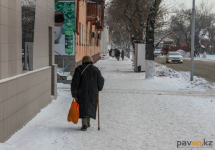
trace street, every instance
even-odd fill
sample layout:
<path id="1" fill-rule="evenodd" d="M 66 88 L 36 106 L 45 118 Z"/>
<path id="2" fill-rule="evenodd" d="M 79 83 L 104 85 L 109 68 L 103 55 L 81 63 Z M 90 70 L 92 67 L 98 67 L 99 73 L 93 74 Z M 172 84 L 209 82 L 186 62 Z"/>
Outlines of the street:
<path id="1" fill-rule="evenodd" d="M 195 60 L 194 61 L 194 75 L 197 76 L 204 78 L 209 81 L 214 82 L 215 82 L 215 61 L 211 60 L 212 61 Z M 190 59 L 186 59 L 185 57 L 183 64 L 173 63 L 166 63 L 166 58 L 162 56 L 163 57 L 155 57 L 155 62 L 160 63 L 160 64 L 165 65 L 169 68 L 172 68 L 173 70 L 180 71 L 190 71 L 191 63 Z"/>

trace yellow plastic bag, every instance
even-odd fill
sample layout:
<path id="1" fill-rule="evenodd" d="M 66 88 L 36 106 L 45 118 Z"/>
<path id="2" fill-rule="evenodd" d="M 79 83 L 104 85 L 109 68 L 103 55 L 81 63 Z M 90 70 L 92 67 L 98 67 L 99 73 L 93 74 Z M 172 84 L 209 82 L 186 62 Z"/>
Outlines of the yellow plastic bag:
<path id="1" fill-rule="evenodd" d="M 68 119 L 67 117 L 68 122 L 74 122 L 72 123 L 77 124 L 78 123 L 79 115 L 79 104 L 77 102 L 77 98 L 76 98 L 74 99 L 73 100 L 73 101 L 71 105 L 71 107 L 68 114 Z"/>

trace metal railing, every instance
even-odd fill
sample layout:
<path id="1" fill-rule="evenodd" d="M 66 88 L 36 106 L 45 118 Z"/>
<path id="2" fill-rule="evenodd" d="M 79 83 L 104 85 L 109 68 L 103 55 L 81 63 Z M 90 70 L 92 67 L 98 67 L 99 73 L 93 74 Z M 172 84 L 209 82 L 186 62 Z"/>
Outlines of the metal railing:
<path id="1" fill-rule="evenodd" d="M 58 67 L 58 69 L 62 70 L 63 72 L 63 76 L 65 71 L 65 70 L 69 65 L 71 62 L 71 61 L 59 53 L 55 51 L 55 53 L 56 53 L 62 57 L 63 57 L 63 68 Z M 68 60 L 69 62 L 64 68 L 65 63 L 64 59 Z"/>

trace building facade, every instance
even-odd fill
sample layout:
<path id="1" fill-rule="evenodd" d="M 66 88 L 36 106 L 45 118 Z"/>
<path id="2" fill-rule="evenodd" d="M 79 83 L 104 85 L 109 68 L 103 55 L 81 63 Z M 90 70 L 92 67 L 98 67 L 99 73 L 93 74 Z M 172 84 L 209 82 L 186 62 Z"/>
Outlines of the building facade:
<path id="1" fill-rule="evenodd" d="M 215 38 L 211 38 L 211 40 L 208 36 L 204 36 L 201 41 L 201 43 L 206 49 L 207 47 L 207 49 L 206 53 L 209 54 L 215 55 L 213 54 L 215 54 Z"/>
<path id="2" fill-rule="evenodd" d="M 69 72 L 72 76 L 76 67 L 82 64 L 81 60 L 82 60 L 83 56 L 88 55 L 92 56 L 94 63 L 100 59 L 100 48 L 101 42 L 102 32 L 104 29 L 104 11 L 105 1 L 101 0 L 66 0 L 69 1 L 74 1 L 75 3 L 75 55 L 66 55 L 62 56 L 58 55 L 55 56 L 55 63 L 58 64 L 59 68 L 63 68 L 63 63 L 65 67 L 68 63 L 68 61 L 63 62 L 63 56 L 64 57 L 70 60 L 71 62 L 65 70 L 65 72 Z M 60 75 L 58 75 L 58 76 L 58 81 L 62 80 Z M 64 1 L 62 0 L 56 0 L 55 2 Z M 65 83 L 69 83 L 66 80 Z"/>
<path id="3" fill-rule="evenodd" d="M 4 142 L 6 140 L 36 115 L 39 111 L 50 103 L 52 99 L 56 98 L 57 92 L 57 67 L 54 63 L 54 8 L 55 0 L 1 0 L 0 3 L 0 142 Z"/>

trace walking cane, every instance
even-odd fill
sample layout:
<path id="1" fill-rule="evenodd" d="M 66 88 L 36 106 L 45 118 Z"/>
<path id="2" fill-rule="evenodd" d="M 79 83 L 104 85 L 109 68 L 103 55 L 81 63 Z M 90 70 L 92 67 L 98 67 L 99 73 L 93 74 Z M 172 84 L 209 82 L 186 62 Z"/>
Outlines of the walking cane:
<path id="1" fill-rule="evenodd" d="M 100 130 L 100 117 L 99 104 L 99 92 L 98 94 L 98 130 Z"/>

